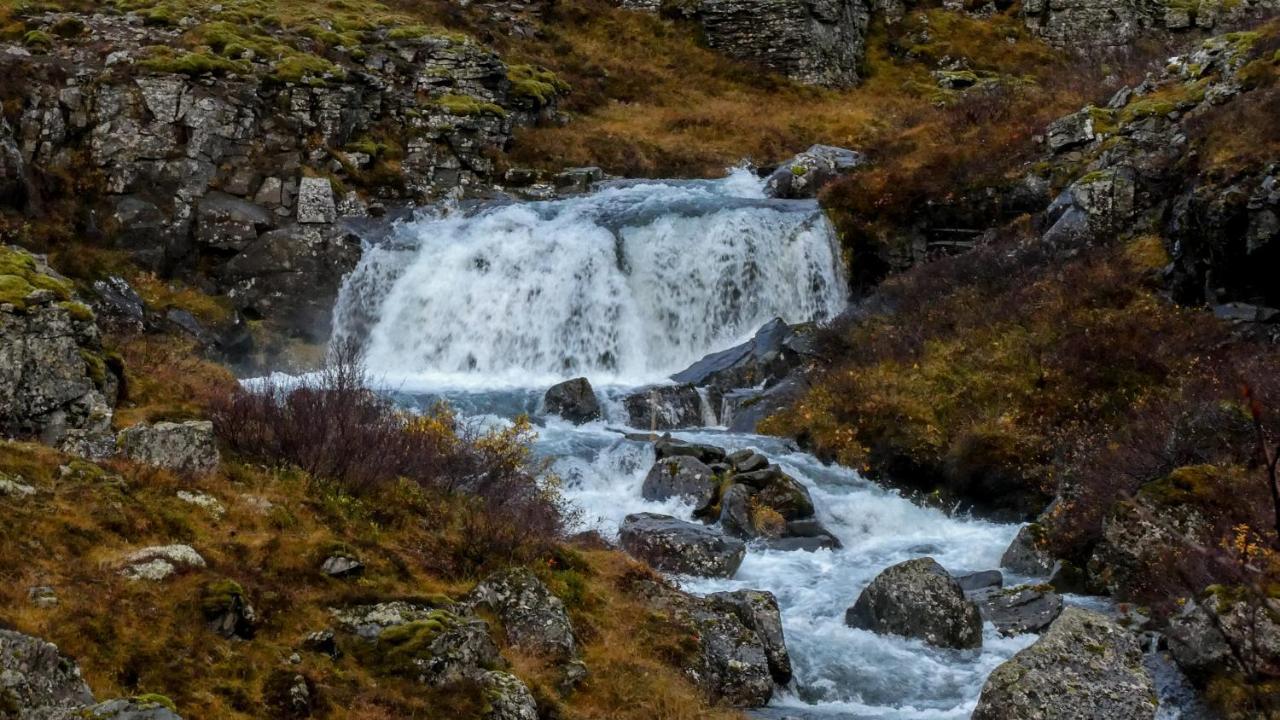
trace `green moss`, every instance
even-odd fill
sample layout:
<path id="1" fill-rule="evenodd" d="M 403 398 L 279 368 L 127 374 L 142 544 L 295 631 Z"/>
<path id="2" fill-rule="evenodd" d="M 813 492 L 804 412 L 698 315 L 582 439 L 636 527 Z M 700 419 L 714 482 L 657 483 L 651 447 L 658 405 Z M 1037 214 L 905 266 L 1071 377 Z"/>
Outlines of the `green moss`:
<path id="1" fill-rule="evenodd" d="M 153 693 L 147 693 L 132 697 L 132 701 L 142 706 L 161 707 L 165 708 L 172 712 L 177 713 L 177 706 L 171 699 L 164 695 Z"/>
<path id="2" fill-rule="evenodd" d="M 0 304 L 9 304 L 20 310 L 26 309 L 25 298 L 36 289 L 23 278 L 15 275 L 0 275 Z"/>
<path id="3" fill-rule="evenodd" d="M 553 72 L 544 68 L 530 65 L 514 65 L 508 67 L 507 77 L 511 85 L 513 96 L 533 101 L 539 107 L 544 107 L 552 103 L 558 96 L 569 92 L 571 88 Z"/>
<path id="4" fill-rule="evenodd" d="M 216 617 L 234 605 L 236 601 L 245 597 L 245 593 L 241 585 L 234 581 L 227 579 L 208 582 L 204 587 L 201 600 L 201 609 L 206 617 Z"/>
<path id="5" fill-rule="evenodd" d="M 48 50 L 53 46 L 53 38 L 48 33 L 38 30 L 31 30 L 24 35 L 23 40 L 23 44 L 28 47 L 34 49 Z"/>
<path id="6" fill-rule="evenodd" d="M 20 311 L 26 309 L 26 298 L 35 290 L 49 290 L 58 300 L 65 301 L 72 297 L 72 287 L 69 282 L 38 271 L 34 257 L 22 251 L 0 246 L 0 303 L 9 303 Z"/>
<path id="7" fill-rule="evenodd" d="M 106 385 L 107 375 L 107 369 L 105 359 L 99 354 L 89 350 L 81 349 L 80 352 L 81 357 L 85 363 L 88 375 L 93 381 L 96 387 L 100 389 Z"/>
<path id="8" fill-rule="evenodd" d="M 432 658 L 431 645 L 439 636 L 457 623 L 457 617 L 448 610 L 438 609 L 429 613 L 426 618 L 386 629 L 378 638 L 376 663 L 389 672 L 416 672 L 418 661 Z"/>
<path id="9" fill-rule="evenodd" d="M 203 51 L 190 52 L 173 50 L 167 47 L 155 47 L 148 53 L 148 57 L 140 62 L 141 67 L 155 72 L 181 74 L 194 76 L 209 74 L 215 75 L 238 74 L 246 74 L 249 69 L 247 65 Z"/>
<path id="10" fill-rule="evenodd" d="M 1086 109 L 1089 114 L 1094 133 L 1108 135 L 1114 134 L 1118 129 L 1117 125 L 1116 114 L 1114 111 L 1107 109 L 1090 106 Z"/>
<path id="11" fill-rule="evenodd" d="M 277 81 L 311 85 L 320 85 L 325 84 L 331 79 L 339 80 L 345 78 L 345 70 L 323 58 L 313 55 L 298 53 L 285 58 L 275 65 L 272 76 Z"/>
<path id="12" fill-rule="evenodd" d="M 488 114 L 500 117 L 505 117 L 507 113 L 505 109 L 493 103 L 483 101 L 468 95 L 448 94 L 437 97 L 433 100 L 433 104 L 451 114 L 459 116 L 470 116 Z"/>
<path id="13" fill-rule="evenodd" d="M 76 301 L 64 301 L 59 304 L 74 320 L 82 322 L 92 322 L 95 318 L 93 311 L 86 304 Z"/>
<path id="14" fill-rule="evenodd" d="M 1140 496 L 1166 506 L 1173 505 L 1212 506 L 1225 502 L 1231 502 L 1233 497 L 1231 489 L 1235 481 L 1233 473 L 1228 469 L 1206 464 L 1179 467 L 1164 478 L 1144 485 L 1139 492 Z"/>
<path id="15" fill-rule="evenodd" d="M 80 35 L 84 32 L 85 26 L 83 22 L 74 16 L 65 16 L 56 21 L 51 27 L 51 31 L 56 35 L 65 38 L 72 38 Z"/>
<path id="16" fill-rule="evenodd" d="M 791 173 L 795 176 L 799 177 L 804 175 L 808 172 L 808 168 L 803 165 L 793 165 L 791 168 Z"/>

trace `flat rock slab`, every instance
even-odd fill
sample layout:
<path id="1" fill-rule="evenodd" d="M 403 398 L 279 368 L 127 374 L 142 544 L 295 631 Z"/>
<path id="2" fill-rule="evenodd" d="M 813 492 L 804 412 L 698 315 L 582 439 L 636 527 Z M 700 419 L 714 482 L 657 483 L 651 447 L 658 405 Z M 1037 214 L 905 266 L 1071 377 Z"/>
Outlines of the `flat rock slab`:
<path id="1" fill-rule="evenodd" d="M 646 562 L 659 571 L 707 577 L 733 577 L 745 556 L 746 546 L 741 540 L 725 536 L 708 527 L 687 522 L 668 516 L 651 513 L 627 515 L 620 528 L 621 546 L 630 554 Z"/>

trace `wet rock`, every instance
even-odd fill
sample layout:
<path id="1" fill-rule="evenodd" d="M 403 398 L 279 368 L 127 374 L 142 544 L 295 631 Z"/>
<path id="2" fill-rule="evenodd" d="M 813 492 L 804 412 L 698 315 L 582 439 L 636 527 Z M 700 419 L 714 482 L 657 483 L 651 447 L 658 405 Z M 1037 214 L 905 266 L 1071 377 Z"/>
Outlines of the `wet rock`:
<path id="1" fill-rule="evenodd" d="M 671 376 L 676 383 L 702 387 L 712 387 L 723 393 L 734 389 L 772 385 L 784 377 L 799 365 L 804 356 L 797 326 L 790 326 L 780 319 L 775 319 L 762 326 L 750 340 L 737 346 L 708 355 L 686 369 Z"/>
<path id="2" fill-rule="evenodd" d="M 209 582 L 203 589 L 201 607 L 206 622 L 211 630 L 225 638 L 251 639 L 255 633 L 258 622 L 258 615 L 250 603 L 243 589 L 237 582 L 227 580 Z"/>
<path id="3" fill-rule="evenodd" d="M 348 578 L 360 576 L 365 571 L 365 565 L 357 559 L 346 555 L 337 554 L 326 558 L 321 567 L 321 572 L 328 576 L 336 578 Z"/>
<path id="4" fill-rule="evenodd" d="M 824 145 L 814 145 L 782 164 L 765 180 L 765 194 L 778 198 L 814 198 L 823 187 L 831 182 L 854 171 L 867 161 L 863 154 L 852 150 Z"/>
<path id="5" fill-rule="evenodd" d="M 556 189 L 562 193 L 570 194 L 585 193 L 590 191 L 594 185 L 604 179 L 604 172 L 599 167 L 583 167 L 581 168 L 570 168 L 556 175 L 554 179 Z"/>
<path id="6" fill-rule="evenodd" d="M 767 457 L 751 449 L 746 449 L 732 453 L 727 457 L 735 472 L 742 473 L 747 473 L 762 470 L 768 467 L 769 462 Z"/>
<path id="7" fill-rule="evenodd" d="M 777 684 L 786 686 L 792 677 L 792 666 L 785 642 L 779 607 L 775 596 L 769 592 L 754 590 L 737 590 L 739 591 L 712 593 L 706 599 L 729 606 L 745 626 L 756 633 L 762 643 L 772 677 Z"/>
<path id="8" fill-rule="evenodd" d="M 0 708 L 45 712 L 56 717 L 56 711 L 77 709 L 94 702 L 93 696 L 74 661 L 61 654 L 56 646 L 37 638 L 6 630 L 0 630 Z"/>
<path id="9" fill-rule="evenodd" d="M 1029 720 L 1033 718 L 1105 718 L 1117 720 L 1149 720 L 1155 716 L 1156 700 L 1153 682 L 1142 663 L 1142 652 L 1134 635 L 1097 613 L 1074 607 L 1065 609 L 1040 639 L 997 668 L 986 681 L 973 716 L 974 720 Z"/>
<path id="10" fill-rule="evenodd" d="M 164 546 L 155 546 L 144 548 L 129 554 L 122 560 L 120 573 L 130 580 L 143 580 L 158 581 L 166 579 L 182 568 L 203 568 L 207 564 L 201 555 L 188 545 L 175 544 Z"/>
<path id="11" fill-rule="evenodd" d="M 994 624 L 1001 634 L 1008 636 L 1026 633 L 1040 633 L 1056 619 L 1063 609 L 1062 597 L 1045 587 L 1024 585 L 1006 589 L 990 588 L 973 593 L 969 596 L 976 600 L 983 619 Z"/>
<path id="12" fill-rule="evenodd" d="M 1036 542 L 1040 532 L 1039 525 L 1031 524 L 1021 528 L 1002 556 L 1000 565 L 1012 573 L 1030 576 L 1048 576 L 1054 565 L 1054 559 Z"/>
<path id="13" fill-rule="evenodd" d="M 494 614 L 501 622 L 510 644 L 559 660 L 568 660 L 577 657 L 577 648 L 573 628 L 563 602 L 557 597 L 528 569 L 521 567 L 495 573 L 485 578 L 466 596 L 463 603 L 469 607 L 483 607 Z"/>
<path id="14" fill-rule="evenodd" d="M 785 474 L 781 474 L 753 495 L 754 500 L 760 506 L 772 509 L 787 521 L 807 518 L 814 516 L 814 506 L 808 491 L 799 481 Z"/>
<path id="15" fill-rule="evenodd" d="M 713 424 L 704 412 L 703 399 L 692 385 L 656 385 L 638 390 L 623 398 L 623 404 L 632 427 L 655 430 L 668 430 L 697 427 Z"/>
<path id="16" fill-rule="evenodd" d="M 660 439 L 654 443 L 654 449 L 658 460 L 670 459 L 684 457 L 690 457 L 708 465 L 723 462 L 726 458 L 725 451 L 721 448 L 709 445 L 687 442 L 671 438 L 667 436 Z"/>
<path id="17" fill-rule="evenodd" d="M 895 565 L 881 572 L 861 594 L 856 603 L 846 612 L 846 622 L 850 627 L 919 638 L 937 646 L 963 649 L 980 647 L 982 643 L 982 622 L 979 610 L 975 603 L 967 598 L 958 583 L 933 558 L 919 558 Z"/>
<path id="18" fill-rule="evenodd" d="M 118 435 L 118 443 L 122 454 L 134 461 L 196 475 L 204 475 L 216 470 L 220 460 L 212 425 L 210 421 L 188 421 L 179 423 L 171 422 L 162 422 L 151 425 L 139 424 L 125 429 Z"/>
<path id="19" fill-rule="evenodd" d="M 955 577 L 956 581 L 964 591 L 969 592 L 991 588 L 1000 588 L 1003 584 L 1003 575 L 997 570 L 989 570 Z"/>
<path id="20" fill-rule="evenodd" d="M 726 489 L 720 498 L 720 512 L 719 521 L 724 531 L 736 537 L 752 538 L 759 534 L 752 516 L 750 502 L 753 490 L 747 486 L 735 483 Z"/>
<path id="21" fill-rule="evenodd" d="M 719 489 L 720 480 L 708 466 L 693 456 L 676 456 L 657 461 L 648 472 L 642 485 L 642 498 L 651 501 L 662 501 L 677 497 L 692 501 L 697 511 L 707 508 L 715 499 Z"/>
<path id="22" fill-rule="evenodd" d="M 592 387 L 586 378 L 576 378 L 553 386 L 545 393 L 544 402 L 547 412 L 561 417 L 576 424 L 580 424 L 601 418 L 599 403 Z"/>
<path id="23" fill-rule="evenodd" d="M 654 567 L 665 572 L 711 577 L 732 577 L 742 562 L 746 549 L 742 541 L 722 535 L 715 530 L 654 513 L 641 513 L 626 516 L 620 528 L 620 541 L 624 550 Z"/>

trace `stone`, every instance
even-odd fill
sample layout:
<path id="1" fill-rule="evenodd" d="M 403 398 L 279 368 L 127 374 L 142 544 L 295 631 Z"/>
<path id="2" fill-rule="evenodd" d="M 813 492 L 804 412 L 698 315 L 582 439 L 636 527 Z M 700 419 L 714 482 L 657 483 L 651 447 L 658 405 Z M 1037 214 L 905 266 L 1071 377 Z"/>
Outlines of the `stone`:
<path id="1" fill-rule="evenodd" d="M 772 593 L 756 590 L 738 590 L 730 592 L 718 592 L 707 596 L 707 600 L 722 604 L 732 609 L 744 626 L 755 632 L 762 644 L 774 682 L 781 686 L 787 686 L 792 676 L 792 666 L 786 646 L 780 611 L 776 598 Z"/>
<path id="2" fill-rule="evenodd" d="M 335 610 L 333 614 L 341 628 L 373 643 L 372 661 L 386 671 L 415 678 L 424 684 L 442 686 L 469 679 L 478 680 L 489 668 L 500 666 L 501 658 L 484 621 L 455 611 L 461 609 L 451 604 L 438 607 L 424 604 L 397 601 Z"/>
<path id="3" fill-rule="evenodd" d="M 117 276 L 112 276 L 102 280 L 94 281 L 93 288 L 98 297 L 93 306 L 100 322 L 119 328 L 136 331 L 144 329 L 146 321 L 146 308 L 143 300 L 125 279 Z"/>
<path id="4" fill-rule="evenodd" d="M 203 589 L 201 607 L 206 623 L 211 630 L 225 638 L 251 639 L 255 633 L 258 622 L 258 616 L 239 584 L 229 580 L 221 580 L 208 583 Z"/>
<path id="5" fill-rule="evenodd" d="M 59 599 L 54 588 L 47 586 L 32 587 L 28 591 L 28 600 L 35 606 L 44 609 L 50 609 L 59 606 Z"/>
<path id="6" fill-rule="evenodd" d="M 302 223 L 333 223 L 337 218 L 335 201 L 330 180 L 326 178 L 305 177 L 300 180 L 299 185 L 297 203 L 297 222 Z"/>
<path id="7" fill-rule="evenodd" d="M 799 481 L 788 475 L 781 473 L 754 495 L 755 502 L 760 506 L 769 508 L 777 512 L 786 521 L 809 518 L 814 515 L 815 509 L 808 491 Z"/>
<path id="8" fill-rule="evenodd" d="M 710 445 L 689 442 L 673 439 L 668 436 L 660 439 L 654 443 L 655 454 L 658 460 L 670 459 L 682 457 L 691 457 L 707 465 L 722 462 L 726 459 L 725 451 L 721 448 Z"/>
<path id="9" fill-rule="evenodd" d="M 1064 720 L 1090 720 L 1095 717 L 1113 720 L 1150 720 L 1155 717 L 1157 702 L 1153 682 L 1142 662 L 1142 652 L 1136 636 L 1098 613 L 1069 606 L 1038 640 L 995 669 L 985 684 L 973 714 L 973 720 L 1030 720 L 1034 718 L 1058 718 Z"/>
<path id="10" fill-rule="evenodd" d="M 526 685 L 514 675 L 501 671 L 489 671 L 480 675 L 478 682 L 484 690 L 487 709 L 483 716 L 483 720 L 540 720 L 535 699 Z"/>
<path id="11" fill-rule="evenodd" d="M 203 493 L 184 490 L 179 490 L 176 495 L 180 501 L 202 508 L 216 518 L 221 518 L 226 512 L 224 506 L 217 499 L 210 495 Z"/>
<path id="12" fill-rule="evenodd" d="M 544 395 L 544 404 L 548 413 L 555 414 L 575 424 L 580 424 L 598 419 L 601 415 L 599 403 L 592 387 L 587 379 L 583 377 L 566 381 L 553 386 Z"/>
<path id="13" fill-rule="evenodd" d="M 1272 598 L 1251 598 L 1242 592 L 1237 598 L 1228 590 L 1216 588 L 1220 592 L 1208 591 L 1201 598 L 1188 600 L 1176 614 L 1169 618 L 1165 631 L 1170 652 L 1181 669 L 1194 678 L 1205 678 L 1224 671 L 1249 672 L 1248 668 L 1242 668 L 1238 652 L 1245 647 L 1252 656 L 1251 667 L 1280 667 L 1280 601 Z"/>
<path id="14" fill-rule="evenodd" d="M 642 485 L 641 492 L 643 499 L 651 501 L 662 501 L 674 498 L 680 498 L 693 502 L 696 512 L 704 510 L 714 502 L 719 491 L 720 481 L 710 468 L 697 458 L 690 456 L 677 456 L 657 461 L 647 473 Z"/>
<path id="15" fill-rule="evenodd" d="M 348 578 L 360 576 L 365 571 L 365 565 L 357 559 L 344 555 L 334 555 L 325 559 L 321 566 L 321 572 L 328 576 L 336 578 Z"/>
<path id="16" fill-rule="evenodd" d="M 597 167 L 584 167 L 582 168 L 570 168 L 556 175 L 554 179 L 556 188 L 563 193 L 585 193 L 590 191 L 595 184 L 601 181 L 604 177 L 603 171 Z"/>
<path id="17" fill-rule="evenodd" d="M 206 566 L 205 560 L 189 545 L 176 544 L 164 546 L 153 546 L 141 549 L 126 556 L 120 563 L 120 574 L 131 580 L 143 580 L 158 581 L 166 579 L 182 568 L 202 568 Z"/>
<path id="18" fill-rule="evenodd" d="M 211 191 L 198 201 L 196 213 L 196 239 L 199 243 L 218 250 L 240 251 L 256 239 L 259 233 L 272 228 L 276 223 L 276 217 L 264 207 L 223 192 Z"/>
<path id="19" fill-rule="evenodd" d="M 463 603 L 470 608 L 482 607 L 492 613 L 500 620 L 511 645 L 562 661 L 577 658 L 577 647 L 573 627 L 563 602 L 557 597 L 528 569 L 521 567 L 495 573 L 485 578 L 464 598 Z"/>
<path id="20" fill-rule="evenodd" d="M 19 500 L 30 497 L 36 494 L 36 489 L 32 486 L 26 483 L 19 477 L 13 477 L 0 475 L 0 497 L 14 498 Z"/>
<path id="21" fill-rule="evenodd" d="M 220 456 L 215 440 L 212 421 L 186 421 L 182 422 L 160 422 L 152 425 L 140 424 L 129 427 L 119 433 L 118 442 L 122 454 L 133 461 L 195 475 L 206 475 L 216 470 L 220 461 Z"/>
<path id="22" fill-rule="evenodd" d="M 623 404 L 628 416 L 630 425 L 636 429 L 668 430 L 697 427 L 715 424 L 712 408 L 704 408 L 704 399 L 692 385 L 656 385 L 637 390 L 623 398 Z"/>
<path id="23" fill-rule="evenodd" d="M 984 620 L 992 623 L 1002 635 L 1010 636 L 1027 633 L 1040 633 L 1056 619 L 1063 609 L 1063 601 L 1060 595 L 1040 586 L 1023 585 L 1006 589 L 997 587 L 987 588 L 970 594 L 971 598 L 975 599 Z"/>
<path id="24" fill-rule="evenodd" d="M 1001 566 L 1010 572 L 1021 575 L 1037 577 L 1047 577 L 1054 567 L 1054 559 L 1040 547 L 1036 539 L 1040 531 L 1038 525 L 1030 524 L 1021 527 L 1001 558 Z"/>
<path id="25" fill-rule="evenodd" d="M 6 630 L 0 630 L 0 707 L 32 711 L 43 711 L 53 715 L 58 710 L 73 710 L 94 703 L 93 696 L 76 663 L 62 654 L 55 645 L 34 637 Z"/>
<path id="26" fill-rule="evenodd" d="M 721 394 L 736 389 L 771 385 L 779 381 L 799 365 L 804 355 L 797 328 L 777 318 L 762 326 L 750 340 L 734 347 L 708 355 L 671 377 L 676 383 L 698 387 L 713 387 Z"/>
<path id="27" fill-rule="evenodd" d="M 303 648 L 310 651 L 324 654 L 334 659 L 336 659 L 342 655 L 341 651 L 337 645 L 335 632 L 328 630 L 321 630 L 308 633 L 303 639 L 302 644 Z"/>
<path id="28" fill-rule="evenodd" d="M 1003 575 L 997 570 L 989 570 L 955 577 L 957 582 L 964 591 L 969 592 L 991 588 L 1000 589 L 1003 584 Z"/>
<path id="29" fill-rule="evenodd" d="M 80 710 L 72 717 L 76 720 L 182 720 L 182 718 L 167 705 L 159 700 L 151 700 L 144 698 L 115 699 L 100 703 Z"/>
<path id="30" fill-rule="evenodd" d="M 925 557 L 906 561 L 885 569 L 862 591 L 855 604 L 846 611 L 846 624 L 854 628 L 918 638 L 936 646 L 962 649 L 977 648 L 982 646 L 982 619 L 977 605 L 967 598 L 957 582 L 934 559 Z"/>
<path id="31" fill-rule="evenodd" d="M 861 152 L 825 145 L 813 145 L 807 150 L 784 162 L 768 176 L 765 182 L 765 193 L 770 197 L 794 199 L 817 197 L 818 192 L 833 181 L 853 172 L 866 163 L 866 158 Z"/>
<path id="32" fill-rule="evenodd" d="M 746 473 L 764 469 L 770 464 L 767 457 L 751 449 L 746 449 L 732 453 L 727 457 L 735 472 Z"/>
<path id="33" fill-rule="evenodd" d="M 674 573 L 708 577 L 732 577 L 745 557 L 746 548 L 742 541 L 721 534 L 707 527 L 686 522 L 668 516 L 651 513 L 640 513 L 627 516 L 620 527 L 620 541 L 624 550 L 661 571 Z"/>
<path id="34" fill-rule="evenodd" d="M 1091 110 L 1087 108 L 1054 121 L 1048 128 L 1048 145 L 1051 152 L 1060 153 L 1075 148 L 1093 141 L 1097 137 L 1094 130 L 1093 117 Z"/>

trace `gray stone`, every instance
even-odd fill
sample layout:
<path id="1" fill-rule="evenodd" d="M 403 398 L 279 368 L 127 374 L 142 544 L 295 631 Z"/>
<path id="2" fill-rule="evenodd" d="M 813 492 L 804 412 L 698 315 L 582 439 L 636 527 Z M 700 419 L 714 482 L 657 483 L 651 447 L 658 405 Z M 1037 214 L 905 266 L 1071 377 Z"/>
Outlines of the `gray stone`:
<path id="1" fill-rule="evenodd" d="M 1054 121 L 1048 128 L 1048 144 L 1051 151 L 1055 153 L 1063 152 L 1091 142 L 1097 137 L 1094 129 L 1093 116 L 1090 107 Z"/>
<path id="2" fill-rule="evenodd" d="M 1180 668 L 1193 677 L 1204 677 L 1221 671 L 1248 672 L 1249 668 L 1241 667 L 1239 652 L 1243 649 L 1250 654 L 1251 667 L 1269 667 L 1280 664 L 1280 601 L 1270 598 L 1231 597 L 1229 593 L 1210 593 L 1199 599 L 1188 600 L 1176 615 L 1169 618 L 1165 632 L 1168 639 L 1169 649 Z"/>
<path id="3" fill-rule="evenodd" d="M 1072 606 L 1064 610 L 1040 639 L 997 668 L 986 681 L 973 716 L 974 720 L 1030 720 L 1034 718 L 1052 718 L 1064 720 L 1091 720 L 1098 717 L 1113 720 L 1150 720 L 1155 717 L 1157 701 L 1152 680 L 1142 663 L 1142 654 L 1136 636 L 1099 614 Z"/>
<path id="4" fill-rule="evenodd" d="M 782 163 L 765 181 L 765 193 L 771 197 L 786 198 L 815 198 L 819 191 L 834 180 L 851 173 L 866 163 L 866 158 L 861 152 L 825 145 L 814 145 L 805 151 Z"/>
<path id="5" fill-rule="evenodd" d="M 711 577 L 732 577 L 742 562 L 746 549 L 742 541 L 722 535 L 715 530 L 654 513 L 641 513 L 627 516 L 620 527 L 620 541 L 624 550 L 654 567 L 665 572 Z"/>
<path id="6" fill-rule="evenodd" d="M 737 590 L 739 591 L 712 593 L 706 599 L 729 606 L 745 626 L 756 633 L 762 644 L 774 682 L 785 687 L 792 677 L 792 666 L 786 646 L 780 611 L 776 598 L 772 593 L 755 590 Z"/>
<path id="7" fill-rule="evenodd" d="M 420 682 L 435 686 L 442 686 L 468 679 L 477 680 L 492 667 L 499 666 L 502 661 L 497 648 L 489 634 L 487 623 L 480 619 L 457 612 L 463 608 L 451 605 L 439 607 L 411 602 L 396 601 L 374 605 L 358 606 L 331 611 L 342 629 L 374 644 L 373 651 L 383 665 L 389 664 L 394 672 L 416 678 Z M 424 634 L 430 639 L 425 647 L 417 647 Z"/>
<path id="8" fill-rule="evenodd" d="M 956 581 L 964 591 L 969 592 L 991 588 L 1000 588 L 1003 584 L 1003 575 L 997 570 L 989 570 L 955 577 Z"/>
<path id="9" fill-rule="evenodd" d="M 919 558 L 894 565 L 880 573 L 860 595 L 857 601 L 846 613 L 846 624 L 855 628 L 919 638 L 937 646 L 963 649 L 980 647 L 982 643 L 982 622 L 979 610 L 975 603 L 967 598 L 957 582 L 933 558 Z"/>
<path id="10" fill-rule="evenodd" d="M 573 628 L 563 602 L 557 597 L 527 568 L 516 568 L 492 574 L 483 580 L 462 601 L 469 607 L 482 607 L 493 613 L 502 622 L 509 644 L 562 661 L 577 658 L 577 647 Z"/>
<path id="11" fill-rule="evenodd" d="M 599 402 L 592 387 L 587 379 L 583 377 L 566 381 L 553 386 L 545 393 L 544 402 L 547 412 L 561 417 L 576 424 L 580 424 L 601 418 Z"/>
<path id="12" fill-rule="evenodd" d="M 334 555 L 327 558 L 321 565 L 321 572 L 331 577 L 338 578 L 347 578 L 359 576 L 365 571 L 365 565 L 357 559 L 343 555 Z"/>
<path id="13" fill-rule="evenodd" d="M 82 709 L 64 720 L 115 720 L 182 720 L 182 718 L 162 702 L 136 699 L 114 699 Z"/>
<path id="14" fill-rule="evenodd" d="M 655 455 L 660 460 L 682 457 L 692 457 L 708 465 L 723 462 L 726 458 L 725 451 L 721 448 L 710 445 L 682 441 L 668 437 L 659 438 L 654 444 Z"/>
<path id="15" fill-rule="evenodd" d="M 37 638 L 6 630 L 0 630 L 0 707 L 31 711 L 31 716 L 19 714 L 20 720 L 36 716 L 34 711 L 55 711 L 61 709 L 72 710 L 93 703 L 94 699 L 75 662 L 60 653 L 56 646 Z"/>
<path id="16" fill-rule="evenodd" d="M 656 385 L 637 390 L 623 398 L 623 402 L 631 426 L 640 429 L 665 430 L 698 427 L 715 423 L 704 412 L 703 399 L 692 385 Z"/>
<path id="17" fill-rule="evenodd" d="M 326 178 L 305 177 L 300 180 L 297 201 L 297 222 L 302 223 L 331 223 L 337 218 L 335 202 L 331 182 Z"/>
<path id="18" fill-rule="evenodd" d="M 728 460 L 735 472 L 746 473 L 764 469 L 770 464 L 767 457 L 753 450 L 747 449 L 733 453 L 728 456 Z"/>
<path id="19" fill-rule="evenodd" d="M 715 500 L 719 490 L 720 480 L 706 464 L 691 456 L 677 456 L 657 461 L 646 475 L 642 485 L 642 496 L 645 500 L 660 501 L 678 497 L 692 501 L 696 511 L 704 510 Z"/>
<path id="20" fill-rule="evenodd" d="M 1037 544 L 1038 525 L 1030 524 L 1021 528 L 1002 556 L 1001 566 L 1012 573 L 1029 576 L 1048 576 L 1054 565 L 1054 559 Z"/>
<path id="21" fill-rule="evenodd" d="M 990 588 L 972 593 L 971 597 L 976 600 L 983 619 L 994 624 L 1000 633 L 1007 636 L 1043 632 L 1062 611 L 1063 603 L 1061 596 L 1049 590 L 1040 587 L 1023 585 L 1007 589 Z"/>
<path id="22" fill-rule="evenodd" d="M 120 432 L 118 442 L 122 454 L 134 461 L 196 475 L 208 474 L 216 470 L 220 461 L 212 423 L 208 421 L 187 421 L 182 423 L 162 422 L 151 425 L 141 424 L 132 426 Z"/>
<path id="23" fill-rule="evenodd" d="M 256 239 L 259 233 L 274 227 L 276 218 L 267 209 L 223 192 L 211 191 L 198 201 L 196 215 L 196 240 L 209 247 L 221 250 L 239 251 L 243 249 Z"/>
<path id="24" fill-rule="evenodd" d="M 141 549 L 126 556 L 120 563 L 120 574 L 131 580 L 141 580 L 158 581 L 164 580 L 176 573 L 181 568 L 203 568 L 207 564 L 201 555 L 188 545 L 176 544 L 165 546 L 153 546 Z"/>
<path id="25" fill-rule="evenodd" d="M 486 702 L 486 710 L 483 716 L 484 720 L 539 720 L 537 704 L 531 692 L 523 682 L 510 673 L 499 671 L 488 671 L 479 676 L 479 683 L 484 690 Z"/>

